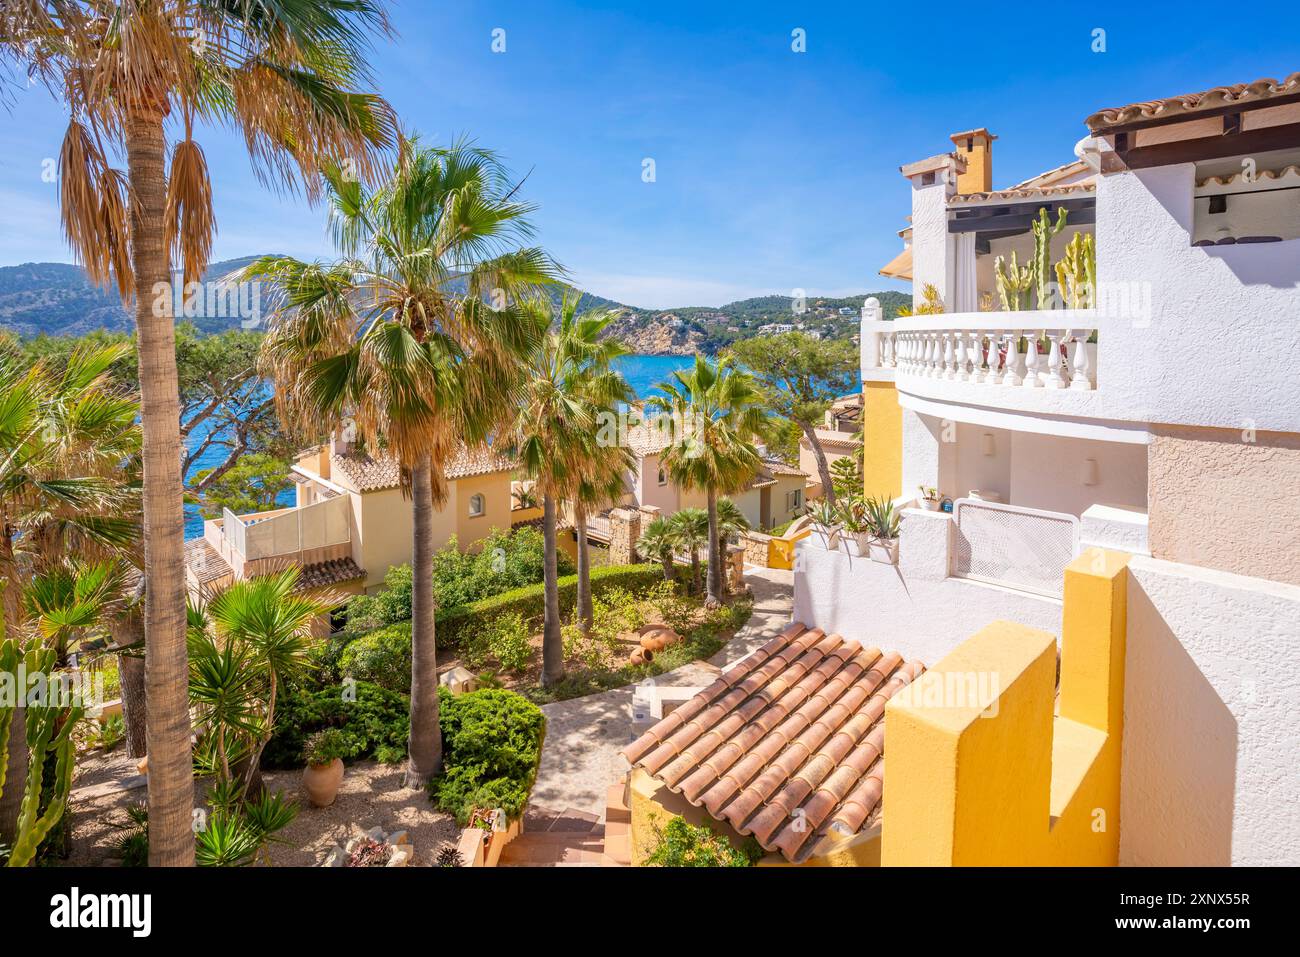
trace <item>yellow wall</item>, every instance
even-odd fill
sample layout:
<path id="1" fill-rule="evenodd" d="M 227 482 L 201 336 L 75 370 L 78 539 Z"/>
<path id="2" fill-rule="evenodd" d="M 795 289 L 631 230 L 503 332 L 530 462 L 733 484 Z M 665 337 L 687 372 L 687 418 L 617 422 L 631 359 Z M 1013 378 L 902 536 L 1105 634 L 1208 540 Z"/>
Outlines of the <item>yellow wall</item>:
<path id="1" fill-rule="evenodd" d="M 863 430 L 864 452 L 864 494 L 871 496 L 886 496 L 892 499 L 902 495 L 902 410 L 898 403 L 894 383 L 885 381 L 865 381 L 864 386 Z"/>
<path id="2" fill-rule="evenodd" d="M 886 767 L 882 860 L 885 865 L 1115 865 L 1118 859 L 1120 771 L 1128 554 L 1089 549 L 1071 563 L 1065 577 L 1058 714 L 1053 715 L 1057 671 L 1055 639 L 1050 634 L 1010 622 L 996 622 L 974 635 L 887 704 L 888 759 Z M 981 683 L 987 698 L 972 702 L 970 692 Z"/>
<path id="3" fill-rule="evenodd" d="M 511 508 L 512 504 L 510 475 L 507 471 L 460 479 L 455 482 L 456 531 L 461 549 L 468 548 L 487 536 L 491 529 L 508 530 L 512 522 Z M 484 495 L 485 510 L 483 515 L 470 518 L 469 511 L 470 497 L 476 494 Z M 453 504 L 449 495 L 448 506 Z"/>

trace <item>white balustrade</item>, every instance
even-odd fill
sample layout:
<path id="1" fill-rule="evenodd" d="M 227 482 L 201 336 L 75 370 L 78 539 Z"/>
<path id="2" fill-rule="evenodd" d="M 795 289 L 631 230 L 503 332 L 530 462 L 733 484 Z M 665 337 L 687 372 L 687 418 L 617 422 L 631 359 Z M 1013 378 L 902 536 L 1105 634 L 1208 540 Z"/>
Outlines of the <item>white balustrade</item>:
<path id="1" fill-rule="evenodd" d="M 896 370 L 899 375 L 944 379 L 992 388 L 1011 387 L 1092 390 L 1097 387 L 1096 344 L 1087 342 L 1096 329 L 1095 318 L 1086 310 L 1043 311 L 954 314 L 901 318 L 892 322 L 872 322 L 877 367 Z M 1024 319 L 1019 325 L 1008 320 Z"/>

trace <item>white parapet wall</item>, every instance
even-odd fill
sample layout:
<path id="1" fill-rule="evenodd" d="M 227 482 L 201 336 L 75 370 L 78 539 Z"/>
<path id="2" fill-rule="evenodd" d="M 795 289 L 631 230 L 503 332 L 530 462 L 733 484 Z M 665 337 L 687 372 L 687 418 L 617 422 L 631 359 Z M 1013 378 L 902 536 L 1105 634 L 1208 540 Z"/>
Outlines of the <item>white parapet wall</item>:
<path id="1" fill-rule="evenodd" d="M 1120 864 L 1134 865 L 1300 865 L 1300 668 L 1300 587 L 1144 557 L 1135 557 L 1130 564 L 1122 779 Z"/>
<path id="2" fill-rule="evenodd" d="M 1079 537 L 1081 549 L 1092 546 L 1129 552 L 1137 555 L 1149 555 L 1148 530 L 1148 515 L 1145 510 L 1127 506 L 1097 504 L 1087 508 L 1081 516 Z"/>
<path id="3" fill-rule="evenodd" d="M 906 509 L 901 528 L 898 565 L 888 565 L 852 555 L 845 543 L 829 551 L 816 533 L 796 544 L 793 620 L 886 650 L 896 650 L 909 659 L 932 665 L 977 631 L 997 619 L 1015 621 L 1060 635 L 1061 602 L 1004 587 L 948 577 L 953 519 L 946 513 Z"/>

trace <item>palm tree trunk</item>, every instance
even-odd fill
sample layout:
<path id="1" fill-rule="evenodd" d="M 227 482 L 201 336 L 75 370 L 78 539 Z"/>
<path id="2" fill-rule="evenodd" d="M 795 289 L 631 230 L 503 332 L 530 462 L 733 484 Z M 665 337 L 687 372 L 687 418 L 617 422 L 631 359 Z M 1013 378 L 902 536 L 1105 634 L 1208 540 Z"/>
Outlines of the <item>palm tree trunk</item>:
<path id="1" fill-rule="evenodd" d="M 140 606 L 132 605 L 127 611 L 113 619 L 109 626 L 112 643 L 116 647 L 131 648 L 130 652 L 118 654 L 119 678 L 127 754 L 133 758 L 143 758 L 147 752 L 146 745 L 147 711 L 145 692 L 145 662 L 142 654 L 144 634 L 144 623 Z"/>
<path id="2" fill-rule="evenodd" d="M 798 425 L 809 443 L 815 458 L 824 498 L 832 505 L 836 505 L 836 498 L 831 475 L 825 452 L 816 434 L 815 428 L 810 422 L 798 421 Z"/>
<path id="3" fill-rule="evenodd" d="M 674 560 L 671 550 L 665 549 L 660 553 L 661 564 L 666 581 L 672 582 L 674 579 Z"/>
<path id="4" fill-rule="evenodd" d="M 543 496 L 544 570 L 544 610 L 542 687 L 550 687 L 559 682 L 564 675 L 563 645 L 560 622 L 556 533 L 556 505 L 552 496 L 547 494 Z"/>
<path id="5" fill-rule="evenodd" d="M 412 471 L 413 517 L 412 668 L 410 714 L 411 723 L 407 785 L 413 788 L 422 787 L 442 769 L 442 742 L 439 721 L 435 618 L 432 565 L 434 554 L 432 479 L 431 461 L 426 457 Z"/>
<path id="6" fill-rule="evenodd" d="M 25 783 L 28 772 L 28 749 L 26 739 L 25 708 L 16 707 L 9 728 L 7 771 L 5 780 L 10 783 L 0 794 L 0 843 L 12 846 L 16 837 Z M 10 529 L 6 526 L 0 536 L 0 568 L 4 569 L 5 579 L 0 585 L 6 637 L 17 640 L 20 615 L 20 596 L 14 566 L 13 544 Z M 26 690 L 15 689 L 20 695 Z"/>
<path id="7" fill-rule="evenodd" d="M 590 560 L 588 549 L 585 508 L 576 504 L 574 510 L 577 540 L 577 585 L 576 598 L 578 623 L 584 638 L 590 634 L 594 617 L 590 578 Z"/>
<path id="8" fill-rule="evenodd" d="M 707 492 L 708 538 L 707 589 L 705 604 L 706 608 L 715 608 L 720 606 L 722 593 L 721 559 L 718 540 L 719 536 L 716 494 L 711 487 Z"/>
<path id="9" fill-rule="evenodd" d="M 158 288 L 170 288 L 169 254 L 164 245 L 165 191 L 163 111 L 147 105 L 128 116 L 126 133 L 129 181 L 134 200 L 131 219 L 131 254 L 134 273 L 143 435 L 146 674 L 146 694 L 150 716 L 147 729 L 149 832 L 149 862 L 151 866 L 194 866 L 192 819 L 194 791 L 188 699 L 181 461 L 178 388 L 171 297 L 157 295 Z"/>

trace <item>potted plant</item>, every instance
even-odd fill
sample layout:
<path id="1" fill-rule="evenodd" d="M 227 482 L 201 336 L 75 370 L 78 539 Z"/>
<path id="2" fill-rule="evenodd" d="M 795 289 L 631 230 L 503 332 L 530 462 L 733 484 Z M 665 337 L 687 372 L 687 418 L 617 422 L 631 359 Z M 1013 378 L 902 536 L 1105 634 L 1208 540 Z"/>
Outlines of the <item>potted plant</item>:
<path id="1" fill-rule="evenodd" d="M 840 513 L 827 499 L 823 498 L 807 505 L 806 512 L 810 519 L 815 533 L 821 540 L 827 550 L 835 549 L 840 530 Z"/>
<path id="2" fill-rule="evenodd" d="M 923 508 L 928 511 L 936 511 L 940 508 L 941 496 L 939 490 L 935 487 L 922 485 L 918 487 L 921 494 L 920 503 Z"/>
<path id="3" fill-rule="evenodd" d="M 867 523 L 870 531 L 870 540 L 867 551 L 870 558 L 874 561 L 890 564 L 898 564 L 898 540 L 901 516 L 888 498 L 872 498 L 865 499 L 864 503 Z"/>
<path id="4" fill-rule="evenodd" d="M 312 804 L 317 807 L 327 807 L 334 802 L 344 774 L 343 755 L 346 751 L 346 741 L 340 729 L 325 729 L 310 736 L 304 744 L 304 757 L 307 763 L 303 776 L 303 786 Z"/>
<path id="5" fill-rule="evenodd" d="M 859 497 L 851 497 L 843 501 L 840 510 L 840 520 L 843 536 L 850 545 L 849 550 L 850 554 L 862 557 L 868 556 L 871 530 L 865 501 Z"/>

